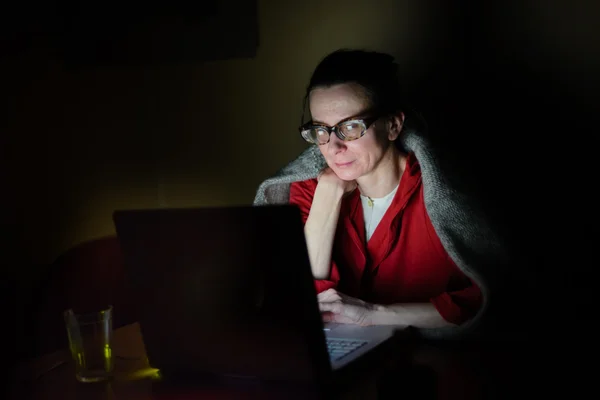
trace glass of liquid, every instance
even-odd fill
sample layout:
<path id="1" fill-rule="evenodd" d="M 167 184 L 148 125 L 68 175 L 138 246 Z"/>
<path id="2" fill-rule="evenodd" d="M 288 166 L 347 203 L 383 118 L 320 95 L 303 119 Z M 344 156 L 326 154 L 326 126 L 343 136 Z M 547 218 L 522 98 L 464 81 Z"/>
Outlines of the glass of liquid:
<path id="1" fill-rule="evenodd" d="M 112 353 L 112 305 L 105 309 L 95 312 L 77 314 L 71 309 L 64 312 L 64 316 L 69 342 L 70 352 L 75 364 L 76 379 L 81 382 L 98 382 L 105 381 L 111 378 L 113 372 L 114 364 Z"/>

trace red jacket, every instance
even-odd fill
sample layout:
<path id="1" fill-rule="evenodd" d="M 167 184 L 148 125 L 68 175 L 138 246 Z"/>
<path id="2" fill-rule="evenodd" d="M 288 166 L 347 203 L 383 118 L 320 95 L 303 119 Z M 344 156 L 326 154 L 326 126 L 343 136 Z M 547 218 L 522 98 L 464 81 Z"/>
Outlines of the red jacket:
<path id="1" fill-rule="evenodd" d="M 445 251 L 432 225 L 425 208 L 420 167 L 413 154 L 409 154 L 405 171 L 402 176 L 399 187 L 390 207 L 377 227 L 370 240 L 366 243 L 363 211 L 358 189 L 343 199 L 333 248 L 331 273 L 328 280 L 315 280 L 318 293 L 333 287 L 343 293 L 372 303 L 383 304 L 422 302 L 432 302 L 442 317 L 452 323 L 459 324 L 474 316 L 481 304 L 482 298 L 479 288 L 461 272 Z M 292 183 L 290 190 L 290 202 L 300 208 L 305 223 L 308 216 L 317 183 L 316 178 L 305 181 Z"/>

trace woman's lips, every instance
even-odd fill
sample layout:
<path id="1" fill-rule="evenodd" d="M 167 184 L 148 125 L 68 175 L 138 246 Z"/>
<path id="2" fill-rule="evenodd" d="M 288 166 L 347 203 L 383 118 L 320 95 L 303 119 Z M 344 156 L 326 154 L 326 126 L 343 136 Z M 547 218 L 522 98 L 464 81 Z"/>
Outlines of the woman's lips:
<path id="1" fill-rule="evenodd" d="M 339 168 L 346 168 L 352 165 L 354 161 L 349 161 L 351 162 L 343 163 L 336 163 L 336 166 Z"/>

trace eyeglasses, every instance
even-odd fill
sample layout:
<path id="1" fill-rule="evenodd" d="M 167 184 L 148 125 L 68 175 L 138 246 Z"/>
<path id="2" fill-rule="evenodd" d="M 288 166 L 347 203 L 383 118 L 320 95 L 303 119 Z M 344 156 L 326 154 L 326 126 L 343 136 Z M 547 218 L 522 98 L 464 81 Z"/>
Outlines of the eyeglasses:
<path id="1" fill-rule="evenodd" d="M 350 117 L 350 118 L 342 121 L 332 127 L 319 124 L 315 124 L 311 121 L 303 125 L 299 128 L 301 136 L 308 142 L 313 144 L 322 145 L 327 144 L 330 140 L 330 136 L 332 132 L 342 141 L 352 141 L 361 138 L 372 124 L 381 117 L 374 117 L 362 118 Z"/>

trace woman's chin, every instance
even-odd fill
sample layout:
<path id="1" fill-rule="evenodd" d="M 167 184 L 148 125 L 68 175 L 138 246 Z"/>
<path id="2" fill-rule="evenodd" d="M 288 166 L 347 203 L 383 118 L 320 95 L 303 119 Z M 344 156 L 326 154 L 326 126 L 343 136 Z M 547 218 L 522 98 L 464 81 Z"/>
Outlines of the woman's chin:
<path id="1" fill-rule="evenodd" d="M 353 181 L 360 177 L 360 173 L 359 175 L 356 171 L 343 170 L 335 169 L 334 171 L 339 178 L 346 181 Z"/>

